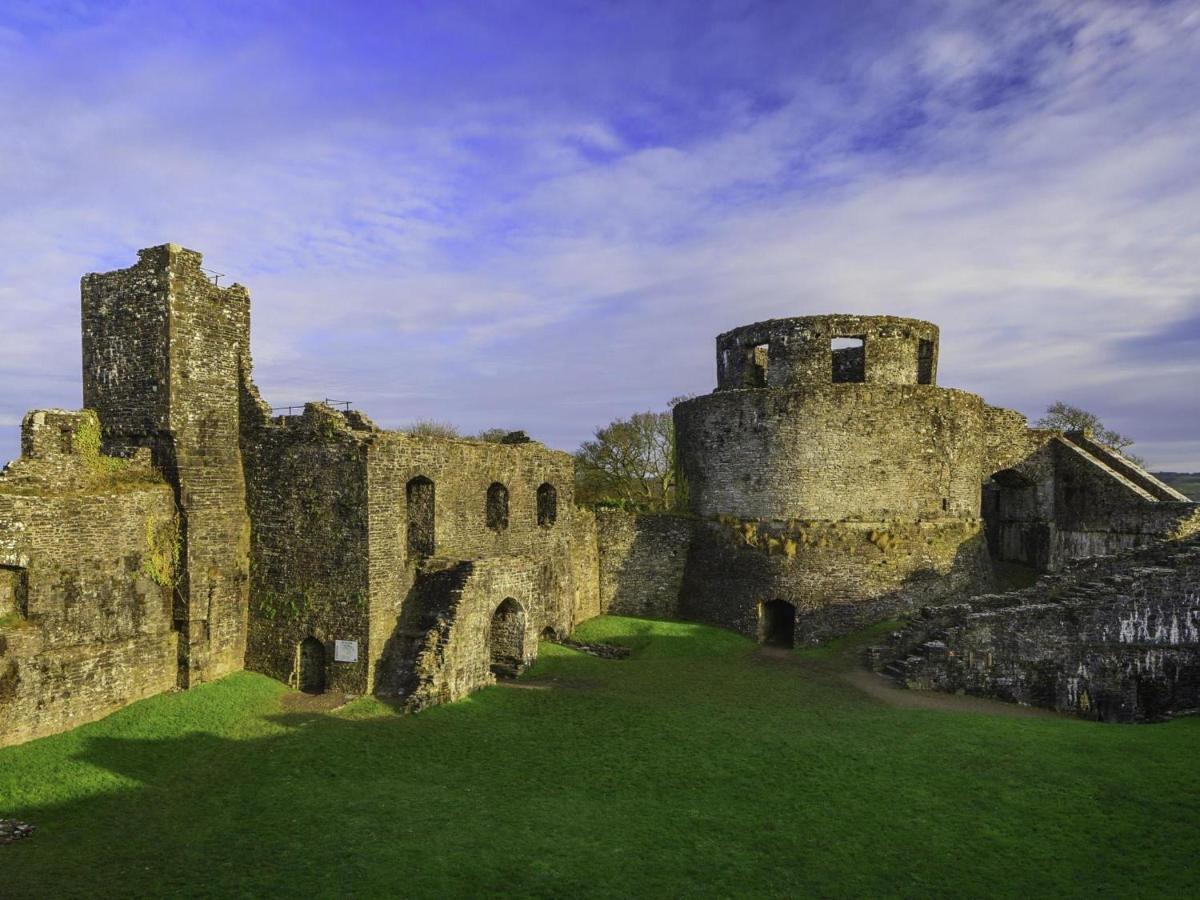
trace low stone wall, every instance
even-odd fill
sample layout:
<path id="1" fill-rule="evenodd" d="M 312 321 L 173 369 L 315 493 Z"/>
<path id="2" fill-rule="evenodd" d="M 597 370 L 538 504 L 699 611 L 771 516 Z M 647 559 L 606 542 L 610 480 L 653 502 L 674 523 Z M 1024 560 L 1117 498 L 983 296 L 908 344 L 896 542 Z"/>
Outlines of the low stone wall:
<path id="1" fill-rule="evenodd" d="M 694 520 L 680 516 L 639 514 L 613 509 L 601 509 L 596 512 L 600 602 L 601 613 L 653 618 L 674 618 L 679 616 L 681 593 Z"/>
<path id="2" fill-rule="evenodd" d="M 1008 594 L 974 597 L 969 602 L 925 609 L 885 647 L 872 651 L 877 665 L 911 688 L 973 693 L 1057 710 L 1092 719 L 1122 722 L 1148 721 L 1200 709 L 1200 537 L 1165 542 L 1107 557 L 1073 563 L 1064 573 L 1044 577 L 1034 587 Z"/>

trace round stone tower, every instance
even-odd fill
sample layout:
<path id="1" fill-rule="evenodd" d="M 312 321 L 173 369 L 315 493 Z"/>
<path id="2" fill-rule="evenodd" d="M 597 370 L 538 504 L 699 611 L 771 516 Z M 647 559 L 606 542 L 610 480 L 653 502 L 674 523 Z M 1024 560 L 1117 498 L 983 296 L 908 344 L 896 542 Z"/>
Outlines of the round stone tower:
<path id="1" fill-rule="evenodd" d="M 685 613 L 774 643 L 815 643 L 960 591 L 976 591 L 990 587 L 991 571 L 980 519 L 981 484 L 987 463 L 984 402 L 977 395 L 937 387 L 938 328 L 930 323 L 897 317 L 834 315 L 773 320 L 735 329 L 717 337 L 717 391 L 675 406 L 680 466 L 692 511 L 700 517 L 688 564 L 683 601 Z"/>

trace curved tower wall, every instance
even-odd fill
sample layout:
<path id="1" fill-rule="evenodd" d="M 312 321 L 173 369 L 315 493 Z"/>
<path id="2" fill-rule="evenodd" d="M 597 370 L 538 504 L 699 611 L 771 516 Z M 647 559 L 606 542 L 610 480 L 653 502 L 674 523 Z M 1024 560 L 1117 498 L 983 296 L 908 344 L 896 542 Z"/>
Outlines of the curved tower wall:
<path id="1" fill-rule="evenodd" d="M 814 643 L 955 593 L 990 588 L 991 572 L 980 517 L 980 486 L 989 451 L 985 441 L 987 408 L 979 396 L 935 386 L 939 330 L 930 323 L 902 318 L 837 315 L 773 320 L 736 329 L 717 338 L 718 389 L 675 407 L 680 466 L 693 512 L 701 518 L 689 557 L 683 596 L 685 614 L 764 638 L 764 604 L 781 599 L 795 608 L 795 643 Z"/>
<path id="2" fill-rule="evenodd" d="M 861 341 L 865 357 L 861 375 L 849 381 L 880 385 L 936 384 L 939 331 L 936 325 L 920 320 L 883 316 L 829 315 L 770 320 L 734 329 L 717 337 L 718 391 L 752 388 L 781 388 L 828 385 L 834 380 L 835 362 L 854 362 L 854 348 L 841 346 L 853 341 Z M 838 367 L 842 377 L 858 375 L 854 366 Z"/>

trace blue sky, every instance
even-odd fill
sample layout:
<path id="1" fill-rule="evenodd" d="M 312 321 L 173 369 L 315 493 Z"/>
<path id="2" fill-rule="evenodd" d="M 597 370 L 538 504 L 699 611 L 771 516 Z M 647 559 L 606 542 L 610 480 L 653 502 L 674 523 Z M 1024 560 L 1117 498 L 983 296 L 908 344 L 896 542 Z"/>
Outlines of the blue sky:
<path id="1" fill-rule="evenodd" d="M 491 426 L 523 428 L 550 445 L 570 450 L 606 421 L 715 386 L 714 335 L 761 318 L 841 311 L 921 316 L 942 326 L 941 382 L 1035 416 L 1056 399 L 1083 405 L 1137 440 L 1137 448 L 1155 468 L 1200 471 L 1200 2 L 629 2 L 62 3 L 7 1 L 0 12 L 0 331 L 0 458 L 17 455 L 17 425 L 26 408 L 79 405 L 78 280 L 83 273 L 131 265 L 137 248 L 174 240 L 205 253 L 206 263 L 252 289 L 256 378 L 272 405 L 345 396 L 386 427 L 432 416 L 472 431 Z"/>

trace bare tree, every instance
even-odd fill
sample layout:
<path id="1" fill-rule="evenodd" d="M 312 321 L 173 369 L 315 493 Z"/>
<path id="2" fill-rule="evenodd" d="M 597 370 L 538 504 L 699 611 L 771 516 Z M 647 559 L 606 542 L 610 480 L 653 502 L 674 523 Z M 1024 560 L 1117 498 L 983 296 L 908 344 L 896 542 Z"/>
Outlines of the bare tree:
<path id="1" fill-rule="evenodd" d="M 1108 429 L 1097 415 L 1078 407 L 1059 401 L 1048 407 L 1045 414 L 1035 423 L 1035 427 L 1067 431 L 1080 431 L 1090 433 L 1095 440 L 1121 453 L 1133 461 L 1142 464 L 1142 459 L 1127 451 L 1134 443 L 1133 439 L 1114 430 Z"/>
<path id="2" fill-rule="evenodd" d="M 595 432 L 595 439 L 584 443 L 577 452 L 577 494 L 582 503 L 614 501 L 639 509 L 652 510 L 672 509 L 675 504 L 676 473 L 673 420 L 670 412 L 642 412 L 611 423 Z"/>

